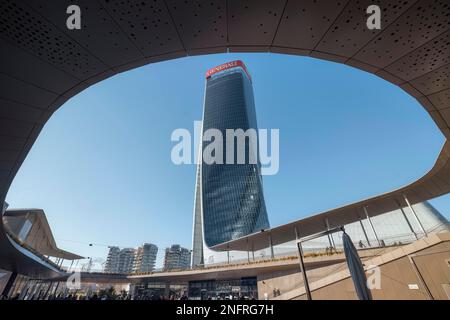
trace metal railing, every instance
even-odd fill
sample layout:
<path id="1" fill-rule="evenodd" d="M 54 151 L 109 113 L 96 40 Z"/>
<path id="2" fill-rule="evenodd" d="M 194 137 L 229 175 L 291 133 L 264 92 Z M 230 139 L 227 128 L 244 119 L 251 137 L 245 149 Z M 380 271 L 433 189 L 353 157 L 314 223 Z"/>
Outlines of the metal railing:
<path id="1" fill-rule="evenodd" d="M 298 257 L 298 252 L 294 246 L 292 251 L 287 251 L 280 254 L 276 254 L 274 258 L 267 256 L 251 258 L 250 260 L 247 258 L 238 259 L 228 262 L 227 261 L 193 267 L 182 269 L 174 269 L 166 270 L 163 268 L 158 268 L 148 272 L 116 273 L 118 275 L 141 276 L 165 273 L 191 271 L 212 270 L 222 268 L 265 263 L 281 261 L 297 261 Z M 362 247 L 359 247 L 360 241 L 352 241 L 358 250 L 381 249 L 405 245 L 413 242 L 417 240 L 413 234 L 407 233 L 389 237 L 385 237 L 378 240 L 384 240 L 384 245 L 375 245 Z M 337 243 L 335 247 L 309 248 L 308 247 L 304 248 L 304 257 L 309 258 L 331 256 L 343 253 L 343 247 L 341 243 Z M 448 225 L 448 222 L 444 222 L 426 230 L 427 234 L 431 233 L 444 225 Z M 91 271 L 91 273 L 106 274 L 100 270 Z M 423 233 L 416 233 L 419 239 L 426 235 Z M 368 239 L 372 244 L 376 243 L 376 239 Z M 106 273 L 112 275 L 114 273 Z"/>

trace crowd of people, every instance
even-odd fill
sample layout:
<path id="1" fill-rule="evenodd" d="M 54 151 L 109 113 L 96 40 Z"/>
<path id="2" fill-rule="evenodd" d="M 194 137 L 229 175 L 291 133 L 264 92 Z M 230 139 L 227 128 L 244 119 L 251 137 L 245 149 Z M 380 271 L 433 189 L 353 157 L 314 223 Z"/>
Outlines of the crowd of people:
<path id="1" fill-rule="evenodd" d="M 110 296 L 99 293 L 89 294 L 91 295 L 77 294 L 53 294 L 46 296 L 40 295 L 20 297 L 20 293 L 10 297 L 0 296 L 0 300 L 53 300 L 76 301 L 81 301 L 85 300 L 94 301 L 98 300 L 102 301 L 107 300 L 146 300 L 150 301 L 165 300 L 187 300 L 189 299 L 186 293 L 165 295 L 153 294 L 147 294 L 132 296 L 130 294 Z M 255 296 L 235 295 L 226 295 L 212 296 L 205 296 L 204 299 L 209 300 L 256 300 Z"/>

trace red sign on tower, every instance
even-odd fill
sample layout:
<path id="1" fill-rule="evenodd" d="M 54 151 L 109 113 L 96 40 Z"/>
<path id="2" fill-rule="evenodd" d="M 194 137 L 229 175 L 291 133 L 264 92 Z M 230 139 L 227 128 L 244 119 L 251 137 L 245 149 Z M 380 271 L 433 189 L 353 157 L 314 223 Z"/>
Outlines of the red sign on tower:
<path id="1" fill-rule="evenodd" d="M 240 60 L 235 60 L 237 61 L 233 61 L 225 63 L 210 69 L 206 72 L 206 78 L 208 78 L 217 73 L 225 70 L 238 67 L 242 68 L 247 75 L 251 81 L 251 77 L 244 63 Z"/>

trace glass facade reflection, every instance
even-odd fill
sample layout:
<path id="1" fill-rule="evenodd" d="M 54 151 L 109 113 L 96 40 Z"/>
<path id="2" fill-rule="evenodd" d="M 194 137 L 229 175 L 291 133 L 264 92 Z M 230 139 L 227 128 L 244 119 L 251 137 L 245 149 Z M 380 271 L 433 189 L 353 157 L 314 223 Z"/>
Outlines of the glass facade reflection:
<path id="1" fill-rule="evenodd" d="M 197 172 L 196 199 L 194 212 L 193 265 L 203 264 L 203 250 L 220 243 L 241 237 L 260 230 L 270 228 L 264 200 L 260 163 L 256 146 L 258 142 L 247 137 L 245 141 L 245 164 L 238 164 L 237 139 L 234 144 L 234 150 L 227 150 L 227 143 L 223 142 L 223 154 L 220 163 L 208 164 L 200 160 Z M 225 139 L 227 129 L 241 129 L 245 132 L 249 129 L 257 129 L 257 125 L 252 83 L 249 75 L 242 62 L 235 66 L 236 61 L 225 65 L 224 69 L 207 77 L 204 106 L 203 121 L 203 133 L 210 129 L 216 129 L 220 131 Z M 226 154 L 233 151 L 233 164 L 227 163 Z M 201 148 L 203 152 L 208 146 L 209 142 L 203 142 Z M 251 164 L 252 158 L 257 160 Z"/>

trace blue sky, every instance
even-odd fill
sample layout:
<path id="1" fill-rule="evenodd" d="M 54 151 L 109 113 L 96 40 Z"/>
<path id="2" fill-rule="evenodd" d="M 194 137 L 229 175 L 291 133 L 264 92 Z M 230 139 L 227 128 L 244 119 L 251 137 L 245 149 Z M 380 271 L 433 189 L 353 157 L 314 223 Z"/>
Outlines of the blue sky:
<path id="1" fill-rule="evenodd" d="M 277 175 L 264 177 L 264 191 L 270 223 L 274 226 L 382 193 L 414 181 L 431 168 L 444 141 L 444 137 L 419 103 L 397 87 L 368 73 L 347 66 L 306 57 L 269 54 L 219 54 L 190 57 L 148 65 L 113 77 L 91 87 L 74 97 L 55 113 L 46 125 L 18 173 L 6 198 L 12 208 L 34 207 L 44 209 L 60 247 L 100 260 L 106 257 L 108 244 L 134 248 L 145 242 L 155 243 L 160 249 L 158 263 L 160 267 L 164 248 L 174 243 L 190 248 L 195 177 L 195 165 L 176 166 L 171 162 L 170 153 L 175 143 L 170 140 L 171 132 L 179 127 L 193 130 L 194 120 L 201 120 L 206 69 L 234 59 L 243 59 L 252 75 L 259 128 L 278 128 L 280 132 L 280 169 Z M 431 201 L 448 219 L 450 209 L 450 197 L 444 197 Z"/>

